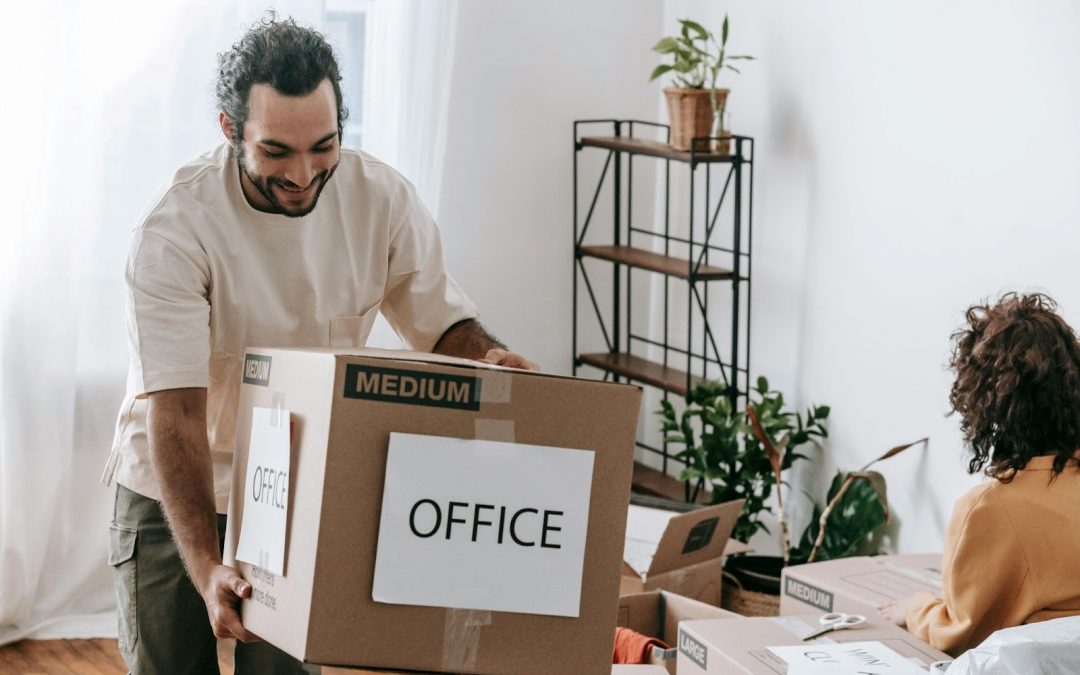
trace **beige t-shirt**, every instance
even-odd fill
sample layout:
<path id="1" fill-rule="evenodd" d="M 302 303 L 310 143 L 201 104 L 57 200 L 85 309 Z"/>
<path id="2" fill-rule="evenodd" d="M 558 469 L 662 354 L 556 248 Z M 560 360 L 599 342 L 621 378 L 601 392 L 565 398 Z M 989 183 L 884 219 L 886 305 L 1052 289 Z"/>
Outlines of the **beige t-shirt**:
<path id="1" fill-rule="evenodd" d="M 366 153 L 343 147 L 337 171 L 324 188 L 315 209 L 302 219 L 268 214 L 253 209 L 243 196 L 237 163 L 228 143 L 180 168 L 134 233 L 126 268 L 130 362 L 126 395 L 119 414 L 112 452 L 103 477 L 156 500 L 162 496 L 151 468 L 146 428 L 147 394 L 161 389 L 207 387 L 207 430 L 213 461 L 217 512 L 227 511 L 243 352 L 247 346 L 284 347 L 363 346 L 379 310 L 412 350 L 431 351 L 444 332 L 456 322 L 479 316 L 476 308 L 445 270 L 440 237 L 434 222 L 409 183 L 393 169 Z"/>

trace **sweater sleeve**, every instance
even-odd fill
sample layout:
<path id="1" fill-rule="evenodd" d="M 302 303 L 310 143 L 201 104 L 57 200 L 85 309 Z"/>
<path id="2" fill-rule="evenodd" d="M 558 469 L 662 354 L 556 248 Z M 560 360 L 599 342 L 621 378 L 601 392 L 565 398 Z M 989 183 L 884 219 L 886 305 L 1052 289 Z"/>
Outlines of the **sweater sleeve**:
<path id="1" fill-rule="evenodd" d="M 997 629 L 1018 624 L 1028 613 L 1032 595 L 1030 572 L 1013 523 L 994 491 L 994 483 L 989 483 L 972 490 L 959 500 L 947 529 L 943 562 L 943 597 L 922 593 L 911 598 L 907 612 L 907 624 L 910 632 L 939 649 L 955 656 L 982 641 Z"/>

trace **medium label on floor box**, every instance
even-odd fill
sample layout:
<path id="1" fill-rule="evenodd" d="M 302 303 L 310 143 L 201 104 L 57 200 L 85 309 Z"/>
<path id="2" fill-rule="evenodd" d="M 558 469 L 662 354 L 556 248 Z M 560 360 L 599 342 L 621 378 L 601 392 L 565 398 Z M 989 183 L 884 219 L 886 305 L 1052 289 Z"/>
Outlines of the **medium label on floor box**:
<path id="1" fill-rule="evenodd" d="M 392 433 L 388 452 L 372 596 L 376 602 L 575 617 L 579 614 L 594 457 L 593 451 L 490 441 Z"/>
<path id="2" fill-rule="evenodd" d="M 454 408 L 474 411 L 479 410 L 481 380 L 475 377 L 369 366 L 357 364 L 347 364 L 343 394 L 345 398 L 363 399 L 437 407 Z"/>
<path id="3" fill-rule="evenodd" d="M 786 595 L 793 598 L 827 612 L 831 612 L 833 607 L 833 593 L 826 591 L 789 577 L 786 579 L 785 590 Z"/>

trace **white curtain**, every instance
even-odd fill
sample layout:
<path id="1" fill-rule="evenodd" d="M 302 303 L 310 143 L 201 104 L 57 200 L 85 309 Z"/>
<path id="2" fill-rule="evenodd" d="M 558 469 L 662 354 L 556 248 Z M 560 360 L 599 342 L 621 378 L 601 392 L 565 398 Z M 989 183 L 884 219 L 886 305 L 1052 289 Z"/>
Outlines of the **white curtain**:
<path id="1" fill-rule="evenodd" d="M 363 109 L 364 121 L 364 150 L 395 167 L 415 185 L 419 196 L 437 220 L 446 140 L 447 120 L 458 0 L 397 0 L 389 2 L 375 2 L 372 7 L 371 54 L 365 73 L 367 83 Z M 369 347 L 402 348 L 403 343 L 380 313 L 368 339 Z"/>
<path id="2" fill-rule="evenodd" d="M 438 205 L 445 147 L 457 7 L 457 0 L 415 0 L 373 3 L 371 57 L 366 74 L 368 85 L 364 108 L 365 128 L 364 149 L 397 168 L 416 186 L 419 195 L 433 215 L 438 216 Z"/>
<path id="3" fill-rule="evenodd" d="M 221 142 L 212 95 L 217 53 L 228 48 L 267 7 L 265 0 L 64 2 L 55 0 L 7 6 L 0 36 L 0 62 L 5 103 L 0 108 L 0 128 L 5 129 L 5 156 L 0 172 L 0 644 L 23 638 L 116 636 L 111 570 L 107 564 L 107 528 L 114 493 L 99 483 L 124 385 L 126 353 L 122 270 L 130 233 L 156 189 L 179 165 Z M 412 74 L 439 70 L 422 62 L 446 57 L 412 40 L 411 29 L 440 34 L 441 50 L 451 45 L 453 8 L 433 3 L 431 8 L 445 23 L 436 31 L 415 3 L 390 3 L 398 32 L 378 34 L 379 49 L 397 52 L 396 63 L 409 63 L 404 78 L 373 78 L 369 96 L 399 107 L 373 110 L 365 131 L 374 152 L 391 162 L 400 162 L 428 200 L 437 197 L 441 157 L 434 156 L 442 133 L 437 111 L 417 119 L 413 113 L 446 109 L 432 104 Z M 277 1 L 273 7 L 307 25 L 320 27 L 325 6 L 318 0 Z"/>

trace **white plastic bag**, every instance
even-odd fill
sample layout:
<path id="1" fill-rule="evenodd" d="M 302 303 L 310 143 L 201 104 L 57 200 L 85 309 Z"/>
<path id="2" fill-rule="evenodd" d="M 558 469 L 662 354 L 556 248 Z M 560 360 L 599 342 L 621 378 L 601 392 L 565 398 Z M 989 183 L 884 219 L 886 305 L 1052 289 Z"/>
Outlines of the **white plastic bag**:
<path id="1" fill-rule="evenodd" d="M 1080 616 L 1076 616 L 1000 630 L 994 633 L 981 644 L 965 653 L 951 664 L 945 675 L 1075 675 L 1080 673 Z"/>

